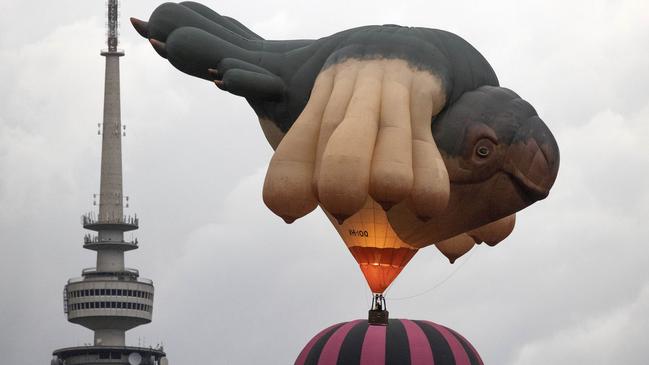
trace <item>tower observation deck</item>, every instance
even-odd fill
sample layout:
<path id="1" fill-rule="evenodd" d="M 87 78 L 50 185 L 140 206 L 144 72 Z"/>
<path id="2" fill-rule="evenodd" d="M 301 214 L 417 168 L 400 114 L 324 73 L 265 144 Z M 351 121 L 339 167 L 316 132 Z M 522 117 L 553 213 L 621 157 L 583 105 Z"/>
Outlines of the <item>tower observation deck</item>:
<path id="1" fill-rule="evenodd" d="M 107 0 L 107 48 L 100 53 L 105 57 L 105 76 L 99 208 L 98 214 L 90 213 L 82 216 L 82 227 L 93 232 L 85 235 L 83 247 L 97 252 L 96 267 L 82 269 L 82 277 L 69 279 L 64 289 L 64 310 L 69 322 L 75 323 L 94 331 L 93 345 L 58 349 L 53 352 L 52 365 L 93 365 L 97 364 L 132 365 L 168 365 L 163 347 L 151 348 L 126 346 L 125 333 L 132 328 L 151 322 L 153 313 L 154 287 L 151 280 L 140 277 L 138 270 L 125 267 L 124 252 L 139 248 L 137 240 L 126 240 L 123 233 L 139 229 L 138 217 L 124 215 L 124 202 L 122 182 L 122 140 L 119 59 L 125 53 L 118 49 L 119 9 L 118 0 Z"/>

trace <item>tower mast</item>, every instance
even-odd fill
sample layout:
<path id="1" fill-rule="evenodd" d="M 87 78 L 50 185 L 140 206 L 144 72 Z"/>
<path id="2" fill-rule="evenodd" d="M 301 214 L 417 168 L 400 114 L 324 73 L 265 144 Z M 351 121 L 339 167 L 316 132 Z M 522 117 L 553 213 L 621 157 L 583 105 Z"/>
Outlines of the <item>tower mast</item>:
<path id="1" fill-rule="evenodd" d="M 68 280 L 64 290 L 64 310 L 70 322 L 78 324 L 94 331 L 93 345 L 59 349 L 54 351 L 52 365 L 67 364 L 91 365 L 96 363 L 119 364 L 168 365 L 163 348 L 146 348 L 126 346 L 125 332 L 137 326 L 151 322 L 153 309 L 154 286 L 151 280 L 140 277 L 138 270 L 124 267 L 124 252 L 138 249 L 138 240 L 125 240 L 124 233 L 138 229 L 139 223 L 137 216 L 124 215 L 124 203 L 122 177 L 122 135 L 120 93 L 120 73 L 119 60 L 125 53 L 118 49 L 119 9 L 118 0 L 107 0 L 107 49 L 100 51 L 105 60 L 105 77 L 99 207 L 98 216 L 91 212 L 82 216 L 82 225 L 86 229 L 97 233 L 84 236 L 84 248 L 97 252 L 96 267 L 84 269 L 81 277 Z"/>
<path id="2" fill-rule="evenodd" d="M 108 0 L 107 43 L 109 48 L 100 53 L 106 58 L 105 77 L 102 147 L 99 216 L 99 221 L 117 221 L 123 217 L 122 159 L 121 137 L 122 133 L 120 95 L 120 75 L 119 58 L 125 55 L 123 51 L 117 49 L 118 43 L 118 0 Z"/>

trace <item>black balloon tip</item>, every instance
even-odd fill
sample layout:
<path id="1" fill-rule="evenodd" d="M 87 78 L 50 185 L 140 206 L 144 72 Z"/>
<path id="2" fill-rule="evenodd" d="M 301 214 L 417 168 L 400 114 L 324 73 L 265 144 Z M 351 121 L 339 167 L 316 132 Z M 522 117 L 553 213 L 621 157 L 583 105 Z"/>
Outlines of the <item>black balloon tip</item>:
<path id="1" fill-rule="evenodd" d="M 135 29 L 141 36 L 145 38 L 149 38 L 148 26 L 148 22 L 132 17 L 131 16 L 130 21 L 131 23 Z"/>
<path id="2" fill-rule="evenodd" d="M 383 210 L 387 212 L 389 210 L 394 206 L 394 202 L 384 201 L 378 201 L 378 202 L 381 206 L 383 209 Z"/>
<path id="3" fill-rule="evenodd" d="M 349 218 L 349 216 L 344 214 L 332 214 L 337 221 L 339 225 L 342 225 L 347 218 Z"/>
<path id="4" fill-rule="evenodd" d="M 470 235 L 470 236 L 474 241 L 476 245 L 479 245 L 484 242 L 479 238 L 473 235 Z"/>
<path id="5" fill-rule="evenodd" d="M 214 83 L 218 88 L 223 89 L 224 89 L 224 81 L 220 80 L 213 80 Z"/>
<path id="6" fill-rule="evenodd" d="M 417 217 L 420 221 L 425 222 L 427 222 L 433 217 L 421 215 L 417 215 Z"/>
<path id="7" fill-rule="evenodd" d="M 221 79 L 221 77 L 218 70 L 217 69 L 209 68 L 208 71 L 209 76 L 215 81 Z"/>
<path id="8" fill-rule="evenodd" d="M 155 39 L 149 39 L 150 42 L 154 49 L 161 57 L 166 58 L 167 58 L 167 54 L 166 45 L 165 43 Z"/>

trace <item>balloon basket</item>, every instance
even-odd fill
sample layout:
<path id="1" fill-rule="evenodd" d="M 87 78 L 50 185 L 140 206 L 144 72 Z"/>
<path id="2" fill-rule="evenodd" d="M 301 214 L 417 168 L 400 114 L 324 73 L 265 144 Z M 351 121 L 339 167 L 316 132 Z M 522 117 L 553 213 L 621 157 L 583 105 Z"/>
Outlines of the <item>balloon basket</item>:
<path id="1" fill-rule="evenodd" d="M 368 313 L 368 321 L 369 325 L 387 326 L 389 318 L 389 312 L 387 311 L 385 299 L 382 294 L 376 294 L 375 292 L 372 302 L 372 306 Z"/>

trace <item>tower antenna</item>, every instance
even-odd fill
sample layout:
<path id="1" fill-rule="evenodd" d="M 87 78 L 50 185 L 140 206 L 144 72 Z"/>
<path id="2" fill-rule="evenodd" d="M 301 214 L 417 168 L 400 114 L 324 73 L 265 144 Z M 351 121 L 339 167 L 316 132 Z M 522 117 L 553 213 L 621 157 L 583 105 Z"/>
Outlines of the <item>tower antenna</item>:
<path id="1" fill-rule="evenodd" d="M 118 0 L 107 0 L 107 13 L 108 17 L 107 26 L 107 36 L 108 52 L 117 52 L 118 41 L 119 23 L 119 5 Z"/>

